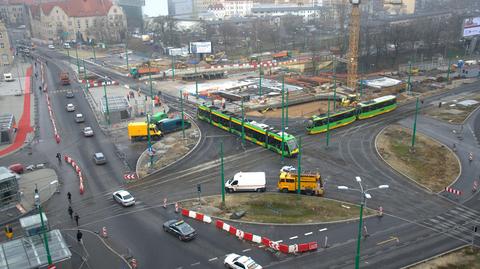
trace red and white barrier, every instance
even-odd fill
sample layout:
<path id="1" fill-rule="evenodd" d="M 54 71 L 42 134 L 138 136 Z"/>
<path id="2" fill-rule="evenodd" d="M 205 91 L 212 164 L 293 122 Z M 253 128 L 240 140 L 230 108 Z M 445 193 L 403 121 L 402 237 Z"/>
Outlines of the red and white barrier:
<path id="1" fill-rule="evenodd" d="M 474 192 L 476 192 L 478 189 L 478 182 L 476 179 L 473 183 L 472 190 Z"/>
<path id="2" fill-rule="evenodd" d="M 61 140 L 56 125 L 54 117 L 53 110 L 51 106 L 50 99 L 48 93 L 46 92 L 47 86 L 48 85 L 44 85 L 44 89 L 47 102 L 47 106 L 49 113 L 50 120 L 51 120 L 54 132 L 54 137 L 56 141 L 57 144 L 59 144 Z"/>
<path id="3" fill-rule="evenodd" d="M 458 190 L 454 189 L 450 187 L 446 187 L 445 190 L 445 191 L 453 194 L 458 196 L 463 194 L 462 193 L 460 190 Z"/>
<path id="4" fill-rule="evenodd" d="M 84 84 L 88 83 L 88 86 L 91 87 L 95 87 L 107 85 L 107 86 L 112 85 L 119 85 L 119 82 L 117 81 L 107 81 L 106 84 L 104 80 L 87 80 L 81 79 L 83 80 L 78 80 L 78 82 Z"/>
<path id="5" fill-rule="evenodd" d="M 105 226 L 103 227 L 102 228 L 102 236 L 103 238 L 107 238 L 108 236 L 107 230 Z"/>
<path id="6" fill-rule="evenodd" d="M 81 170 L 81 169 L 78 165 L 72 158 L 67 155 L 65 155 L 64 158 L 66 162 L 72 166 L 75 170 L 79 179 L 79 188 L 80 194 L 82 194 L 83 196 L 84 190 L 84 184 L 83 176 Z"/>
<path id="7" fill-rule="evenodd" d="M 211 223 L 212 221 L 211 217 L 205 215 L 197 212 L 185 209 L 182 209 L 181 212 L 182 215 L 185 216 L 201 221 L 207 223 Z"/>

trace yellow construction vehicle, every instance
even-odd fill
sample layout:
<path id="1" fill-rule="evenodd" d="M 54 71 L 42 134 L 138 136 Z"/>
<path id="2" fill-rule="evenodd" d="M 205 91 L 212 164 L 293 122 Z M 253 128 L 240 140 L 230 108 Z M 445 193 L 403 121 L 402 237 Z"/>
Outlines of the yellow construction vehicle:
<path id="1" fill-rule="evenodd" d="M 302 173 L 300 176 L 300 192 L 308 195 L 312 195 L 323 196 L 324 192 L 324 184 L 322 178 L 318 172 L 316 173 Z M 298 187 L 298 175 L 294 172 L 281 172 L 279 177 L 278 186 L 278 190 L 282 192 L 292 192 L 297 191 Z"/>
<path id="2" fill-rule="evenodd" d="M 213 64 L 217 63 L 220 59 L 222 59 L 225 54 L 225 52 L 219 52 L 215 54 L 211 54 L 205 57 L 205 62 L 207 62 L 209 64 Z"/>
<path id="3" fill-rule="evenodd" d="M 350 94 L 345 97 L 343 97 L 341 101 L 341 105 L 344 107 L 347 107 L 352 105 L 358 102 L 358 96 L 355 94 Z"/>
<path id="4" fill-rule="evenodd" d="M 128 136 L 132 142 L 141 140 L 145 140 L 148 139 L 148 134 L 147 123 L 145 122 L 133 122 L 128 124 Z M 150 126 L 150 136 L 152 140 L 159 140 L 162 135 L 161 131 L 158 130 L 155 124 L 151 123 Z"/>

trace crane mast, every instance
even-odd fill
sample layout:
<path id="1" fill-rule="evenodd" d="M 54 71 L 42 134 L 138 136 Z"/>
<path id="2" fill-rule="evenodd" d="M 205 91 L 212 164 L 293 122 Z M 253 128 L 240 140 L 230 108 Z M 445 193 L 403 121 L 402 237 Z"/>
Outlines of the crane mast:
<path id="1" fill-rule="evenodd" d="M 356 87 L 358 78 L 358 49 L 359 45 L 360 25 L 360 7 L 359 9 L 360 0 L 350 0 L 352 6 L 352 10 L 349 25 L 349 49 L 347 55 L 347 86 L 352 89 L 356 91 Z"/>

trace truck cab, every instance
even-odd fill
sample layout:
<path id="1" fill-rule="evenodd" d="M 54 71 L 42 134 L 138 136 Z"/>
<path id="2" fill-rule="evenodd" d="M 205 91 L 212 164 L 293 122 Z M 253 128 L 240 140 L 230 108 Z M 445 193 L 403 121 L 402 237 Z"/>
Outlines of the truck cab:
<path id="1" fill-rule="evenodd" d="M 305 194 L 312 195 L 323 196 L 324 192 L 324 186 L 323 181 L 319 173 L 302 173 L 300 176 L 300 192 Z M 284 192 L 292 192 L 297 191 L 298 187 L 298 173 L 286 172 L 282 171 L 280 174 L 277 186 L 279 191 Z"/>

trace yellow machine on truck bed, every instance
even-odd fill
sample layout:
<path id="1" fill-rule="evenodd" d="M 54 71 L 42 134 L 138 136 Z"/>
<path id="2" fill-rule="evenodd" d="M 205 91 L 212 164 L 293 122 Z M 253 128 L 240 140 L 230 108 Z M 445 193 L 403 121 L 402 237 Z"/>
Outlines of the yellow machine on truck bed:
<path id="1" fill-rule="evenodd" d="M 302 173 L 300 181 L 300 188 L 301 192 L 307 194 L 312 195 L 323 196 L 324 192 L 324 186 L 323 181 L 319 173 Z M 281 172 L 279 177 L 278 186 L 278 190 L 284 192 L 296 192 L 298 187 L 298 180 L 297 182 L 298 177 L 297 173 L 293 172 L 292 173 L 288 172 Z"/>
<path id="2" fill-rule="evenodd" d="M 129 138 L 132 142 L 142 140 L 146 140 L 148 137 L 147 123 L 145 122 L 134 122 L 128 124 L 128 134 Z M 156 125 L 151 123 L 150 126 L 150 135 L 152 140 L 159 140 L 162 135 L 161 131 L 157 129 Z"/>

